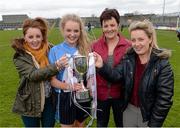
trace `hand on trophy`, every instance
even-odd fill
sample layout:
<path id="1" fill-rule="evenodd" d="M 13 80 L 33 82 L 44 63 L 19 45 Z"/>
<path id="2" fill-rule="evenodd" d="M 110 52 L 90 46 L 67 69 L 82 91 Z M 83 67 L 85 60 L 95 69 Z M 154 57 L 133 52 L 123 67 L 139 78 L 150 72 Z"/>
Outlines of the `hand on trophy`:
<path id="1" fill-rule="evenodd" d="M 82 89 L 82 85 L 79 83 L 74 83 L 73 87 L 73 91 L 77 91 Z"/>
<path id="2" fill-rule="evenodd" d="M 77 91 L 82 89 L 82 87 L 80 83 L 75 83 L 72 85 L 67 84 L 66 86 L 67 86 L 66 90 Z"/>
<path id="3" fill-rule="evenodd" d="M 98 53 L 94 52 L 93 52 L 95 60 L 95 65 L 97 68 L 101 68 L 103 66 L 103 62 L 102 58 Z"/>
<path id="4" fill-rule="evenodd" d="M 57 68 L 60 70 L 63 68 L 69 67 L 68 66 L 68 57 L 65 55 L 62 56 L 62 57 L 55 62 Z"/>

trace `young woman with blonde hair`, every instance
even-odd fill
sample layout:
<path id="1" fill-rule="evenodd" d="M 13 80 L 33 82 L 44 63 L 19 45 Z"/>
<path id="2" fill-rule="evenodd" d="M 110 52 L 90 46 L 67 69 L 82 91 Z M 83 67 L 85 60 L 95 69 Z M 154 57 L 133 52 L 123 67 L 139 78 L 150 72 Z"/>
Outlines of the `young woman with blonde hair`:
<path id="1" fill-rule="evenodd" d="M 90 50 L 88 39 L 84 26 L 84 25 L 80 17 L 74 14 L 68 14 L 63 16 L 60 22 L 60 27 L 62 34 L 64 37 L 64 41 L 61 43 L 55 46 L 50 50 L 49 57 L 50 62 L 53 63 L 60 57 L 64 55 L 68 56 L 69 58 L 69 65 L 72 69 L 74 69 L 73 64 L 72 62 L 73 58 L 73 56 L 78 55 L 82 55 L 87 56 Z M 54 86 L 55 87 L 56 97 L 57 104 L 56 105 L 57 110 L 56 111 L 56 119 L 60 122 L 62 127 L 70 127 L 74 126 L 78 127 L 81 126 L 82 128 L 84 120 L 87 118 L 88 114 L 87 114 L 76 106 L 73 101 L 72 95 L 77 91 L 81 89 L 82 89 L 80 83 L 74 83 L 73 88 L 71 87 L 71 83 L 67 82 L 65 78 L 69 79 L 65 76 L 67 75 L 65 71 L 61 71 L 56 77 L 53 77 L 52 82 L 51 81 L 53 87 Z M 90 106 L 90 102 L 86 102 L 81 104 L 84 107 L 88 107 Z M 73 76 L 77 77 L 77 73 L 73 70 L 73 75 Z"/>

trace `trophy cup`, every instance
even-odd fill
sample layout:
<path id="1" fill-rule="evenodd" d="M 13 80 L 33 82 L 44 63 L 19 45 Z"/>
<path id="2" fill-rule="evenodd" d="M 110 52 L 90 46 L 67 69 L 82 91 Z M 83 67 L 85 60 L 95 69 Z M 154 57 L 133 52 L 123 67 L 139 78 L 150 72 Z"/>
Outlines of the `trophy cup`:
<path id="1" fill-rule="evenodd" d="M 79 73 L 80 77 L 79 79 L 82 86 L 82 89 L 75 92 L 77 93 L 75 94 L 77 102 L 81 103 L 82 102 L 86 102 L 91 100 L 90 93 L 90 91 L 86 88 L 85 87 L 83 81 L 83 76 L 87 71 L 88 67 L 88 63 L 87 58 L 86 56 L 76 55 L 73 59 L 74 67 L 77 73 Z"/>

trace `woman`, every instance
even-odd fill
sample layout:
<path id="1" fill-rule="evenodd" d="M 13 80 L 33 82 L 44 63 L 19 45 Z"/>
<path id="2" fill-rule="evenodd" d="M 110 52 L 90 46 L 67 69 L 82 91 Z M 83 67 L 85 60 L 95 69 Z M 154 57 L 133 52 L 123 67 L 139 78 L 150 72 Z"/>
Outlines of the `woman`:
<path id="1" fill-rule="evenodd" d="M 172 104 L 172 100 L 174 83 L 174 79 L 173 72 L 169 63 L 168 59 L 170 55 L 170 52 L 166 50 L 162 50 L 158 48 L 157 44 L 155 31 L 151 22 L 146 20 L 142 21 L 138 21 L 134 22 L 130 25 L 129 30 L 131 38 L 132 47 L 123 58 L 118 66 L 112 70 L 112 68 L 103 62 L 102 58 L 95 52 L 96 60 L 96 65 L 100 74 L 106 79 L 112 82 L 119 81 L 123 82 L 125 102 L 124 109 L 123 118 L 123 122 L 124 126 L 136 127 L 140 126 L 141 127 L 147 127 L 145 126 L 154 127 L 161 127 L 165 119 Z"/>
<path id="2" fill-rule="evenodd" d="M 80 17 L 74 14 L 68 14 L 63 16 L 60 22 L 60 27 L 62 34 L 64 37 L 64 41 L 61 43 L 55 46 L 50 50 L 49 57 L 50 62 L 53 63 L 60 57 L 64 55 L 68 56 L 69 58 L 69 67 L 73 69 L 73 65 L 72 60 L 73 56 L 78 54 L 87 56 L 89 51 L 89 47 L 87 35 L 85 31 L 84 26 Z M 61 71 L 57 76 L 53 78 L 51 82 L 53 87 L 55 87 L 56 96 L 57 102 L 56 106 L 57 108 L 56 115 L 57 119 L 61 124 L 62 127 L 73 127 L 71 126 L 82 127 L 84 123 L 84 121 L 88 115 L 83 111 L 77 107 L 73 101 L 72 95 L 73 95 L 75 91 L 82 89 L 81 85 L 77 82 L 74 83 L 74 87 L 72 89 L 71 84 L 68 79 L 70 78 L 67 76 L 67 68 L 65 71 Z M 90 102 L 86 102 L 82 104 L 81 105 L 85 107 L 89 107 L 90 106 Z M 73 70 L 73 75 L 76 77 L 77 73 Z"/>
<path id="3" fill-rule="evenodd" d="M 111 67 L 115 67 L 121 59 L 124 54 L 125 54 L 126 50 L 130 45 L 129 41 L 122 36 L 119 32 L 120 20 L 120 16 L 117 10 L 115 9 L 105 9 L 102 13 L 100 17 L 100 21 L 102 28 L 103 33 L 102 37 L 92 45 L 92 50 L 96 52 L 101 55 L 102 59 Z M 102 75 L 97 74 L 97 100 L 98 98 L 97 105 L 98 109 L 100 109 L 103 111 L 97 111 L 97 127 L 107 127 L 108 125 L 110 115 L 110 111 L 111 107 L 112 107 L 114 118 L 114 122 L 115 120 L 116 127 L 121 127 L 123 126 L 122 119 L 122 113 L 123 99 L 122 90 L 121 86 L 113 86 L 121 83 L 113 82 L 115 83 L 109 82 L 101 76 Z"/>
<path id="4" fill-rule="evenodd" d="M 52 94 L 50 82 L 51 77 L 57 74 L 60 69 L 67 65 L 67 58 L 63 57 L 54 63 L 53 64 L 49 64 L 47 55 L 51 46 L 47 40 L 47 32 L 48 28 L 45 20 L 41 18 L 37 18 L 33 19 L 26 19 L 23 24 L 23 32 L 24 38 L 18 38 L 13 40 L 12 47 L 15 51 L 13 60 L 20 77 L 20 84 L 18 90 L 13 108 L 13 112 L 20 114 L 24 123 L 25 127 L 53 127 L 55 122 L 54 117 L 55 110 L 53 104 L 52 98 Z"/>

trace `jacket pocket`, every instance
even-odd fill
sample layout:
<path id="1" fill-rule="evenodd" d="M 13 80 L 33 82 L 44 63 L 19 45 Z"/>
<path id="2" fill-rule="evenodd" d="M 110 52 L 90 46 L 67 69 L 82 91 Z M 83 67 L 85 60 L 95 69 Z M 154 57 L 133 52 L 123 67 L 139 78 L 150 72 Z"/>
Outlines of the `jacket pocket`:
<path id="1" fill-rule="evenodd" d="M 19 104 L 23 104 L 22 105 L 25 110 L 26 111 L 30 111 L 31 109 L 31 95 L 30 94 L 26 94 L 24 95 L 19 95 Z"/>
<path id="2" fill-rule="evenodd" d="M 32 107 L 32 97 L 30 88 L 28 83 L 26 79 L 23 79 L 22 81 L 21 79 L 20 86 L 18 89 L 17 96 L 16 94 L 15 102 L 13 107 L 13 111 L 15 112 L 22 113 L 31 111 Z"/>
<path id="3" fill-rule="evenodd" d="M 13 111 L 16 112 L 21 112 L 19 113 L 30 111 L 32 107 L 31 106 L 31 98 L 30 94 L 26 94 L 22 95 L 18 93 L 17 93 L 15 101 L 13 108 Z"/>

